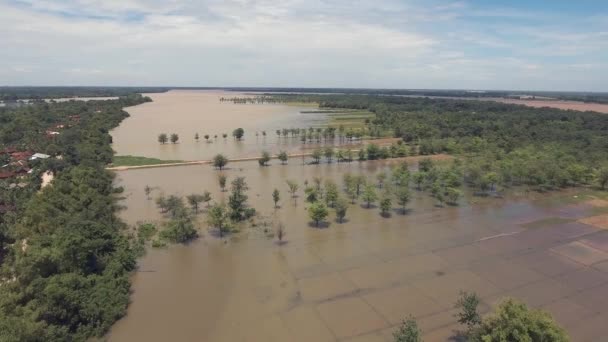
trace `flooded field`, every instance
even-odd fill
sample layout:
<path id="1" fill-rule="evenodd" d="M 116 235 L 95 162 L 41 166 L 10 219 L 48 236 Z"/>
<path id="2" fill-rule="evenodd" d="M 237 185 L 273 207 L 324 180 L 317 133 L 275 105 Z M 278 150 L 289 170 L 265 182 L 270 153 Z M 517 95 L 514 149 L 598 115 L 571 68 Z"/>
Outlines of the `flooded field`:
<path id="1" fill-rule="evenodd" d="M 457 329 L 453 306 L 460 290 L 476 291 L 482 298 L 482 311 L 486 312 L 503 296 L 515 296 L 532 306 L 548 309 L 568 331 L 574 341 L 597 341 L 608 335 L 608 232 L 601 228 L 606 221 L 606 201 L 592 198 L 580 191 L 506 199 L 464 197 L 462 206 L 438 208 L 428 195 L 415 191 L 406 216 L 396 211 L 388 219 L 380 216 L 378 208 L 367 209 L 358 204 L 349 206 L 346 223 L 338 224 L 331 213 L 328 226 L 317 228 L 310 225 L 302 192 L 296 200 L 289 198 L 285 181 L 292 178 L 301 184 L 317 176 L 340 183 L 344 172 L 361 173 L 371 176 L 390 165 L 391 161 L 338 164 L 304 165 L 296 159 L 284 166 L 273 160 L 270 167 L 260 167 L 254 162 L 231 163 L 225 173 L 229 179 L 244 175 L 249 186 L 249 203 L 260 212 L 259 224 L 223 239 L 208 230 L 201 214 L 200 238 L 189 245 L 150 250 L 140 262 L 140 269 L 134 276 L 132 301 L 127 316 L 115 325 L 108 337 L 110 341 L 390 341 L 392 332 L 402 319 L 413 314 L 424 333 L 425 341 L 446 341 Z M 123 218 L 130 223 L 161 220 L 153 200 L 145 199 L 144 186 L 154 186 L 153 196 L 211 191 L 215 201 L 227 198 L 228 194 L 220 192 L 216 170 L 206 165 L 118 171 L 117 184 L 125 187 Z M 272 236 L 273 228 L 262 223 L 282 221 L 286 228 L 286 243 L 279 245 Z M 275 210 L 271 198 L 273 188 L 281 190 L 280 208 Z"/>
<path id="2" fill-rule="evenodd" d="M 132 115 L 112 132 L 114 149 L 118 155 L 129 155 L 149 157 L 168 160 L 200 160 L 209 159 L 217 153 L 222 153 L 231 158 L 258 156 L 262 149 L 276 154 L 281 149 L 292 150 L 300 148 L 299 139 L 290 137 L 278 139 L 275 133 L 276 129 L 316 127 L 325 124 L 326 118 L 324 114 L 299 113 L 316 109 L 316 107 L 302 107 L 277 104 L 234 104 L 230 102 L 220 102 L 221 97 L 227 98 L 244 95 L 239 93 L 220 91 L 173 90 L 165 93 L 145 94 L 153 99 L 153 102 L 125 109 Z M 159 144 L 157 138 L 160 133 L 177 133 L 180 139 L 178 144 Z M 240 126 L 246 131 L 243 141 L 234 141 L 232 131 Z M 200 134 L 200 141 L 196 142 L 194 138 L 196 132 Z M 211 137 L 207 142 L 203 137 L 207 134 Z M 262 136 L 262 131 L 266 131 L 267 137 Z M 222 138 L 222 134 L 229 135 L 226 139 Z"/>

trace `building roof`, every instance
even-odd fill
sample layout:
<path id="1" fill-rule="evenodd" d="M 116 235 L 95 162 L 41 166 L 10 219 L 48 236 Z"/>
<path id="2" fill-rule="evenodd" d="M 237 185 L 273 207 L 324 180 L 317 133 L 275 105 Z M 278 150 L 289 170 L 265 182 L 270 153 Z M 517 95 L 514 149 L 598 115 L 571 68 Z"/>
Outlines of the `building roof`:
<path id="1" fill-rule="evenodd" d="M 46 159 L 50 157 L 51 156 L 46 154 L 40 153 L 34 153 L 30 159 L 34 160 L 37 159 Z"/>

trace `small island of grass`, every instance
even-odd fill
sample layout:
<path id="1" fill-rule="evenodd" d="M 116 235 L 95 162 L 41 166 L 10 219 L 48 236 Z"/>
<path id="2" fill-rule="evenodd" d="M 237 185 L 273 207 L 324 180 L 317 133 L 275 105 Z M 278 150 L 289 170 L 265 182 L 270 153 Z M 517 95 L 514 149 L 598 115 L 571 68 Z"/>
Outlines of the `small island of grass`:
<path id="1" fill-rule="evenodd" d="M 129 155 L 125 156 L 114 156 L 112 162 L 111 166 L 117 167 L 122 166 L 132 166 L 153 165 L 166 164 L 179 163 L 184 161 L 178 160 L 163 160 L 159 159 L 140 156 L 134 156 Z"/>

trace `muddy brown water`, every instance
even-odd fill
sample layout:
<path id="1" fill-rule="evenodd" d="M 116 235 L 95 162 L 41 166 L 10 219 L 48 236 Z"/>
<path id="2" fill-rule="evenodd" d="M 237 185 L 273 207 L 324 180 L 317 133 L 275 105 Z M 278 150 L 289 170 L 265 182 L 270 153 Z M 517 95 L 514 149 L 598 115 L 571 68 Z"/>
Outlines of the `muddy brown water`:
<path id="1" fill-rule="evenodd" d="M 298 157 L 284 166 L 274 159 L 269 167 L 261 167 L 255 162 L 231 163 L 225 173 L 230 180 L 243 175 L 249 186 L 249 204 L 260 212 L 255 225 L 242 225 L 241 231 L 220 239 L 205 223 L 204 208 L 198 216 L 200 238 L 189 244 L 148 250 L 133 277 L 133 292 L 127 315 L 117 322 L 106 337 L 112 341 L 391 341 L 392 333 L 404 317 L 414 316 L 428 341 L 445 341 L 460 328 L 456 323 L 453 306 L 460 290 L 476 291 L 482 299 L 481 310 L 485 314 L 505 296 L 517 297 L 533 307 L 547 309 L 570 333 L 573 341 L 597 341 L 608 335 L 608 237 L 608 231 L 589 223 L 599 222 L 597 209 L 585 201 L 589 194 L 581 190 L 548 194 L 524 193 L 504 199 L 465 196 L 460 206 L 439 208 L 427 194 L 414 191 L 406 216 L 395 209 L 388 218 L 380 216 L 378 207 L 367 209 L 359 203 L 349 206 L 346 223 L 337 223 L 333 211 L 323 228 L 311 227 L 303 198 L 303 182 L 318 177 L 335 180 L 340 186 L 344 172 L 361 173 L 373 178 L 396 161 L 357 162 L 341 164 L 304 165 Z M 247 133 L 258 127 L 246 120 L 250 109 L 269 120 L 261 127 L 290 127 L 301 118 L 298 110 L 285 106 L 255 111 L 266 106 L 248 105 L 239 109 L 226 109 L 237 105 L 216 103 L 217 93 L 176 92 L 158 95 L 157 102 L 131 108 L 132 117 L 113 132 L 115 149 L 121 154 L 142 155 L 167 159 L 204 159 L 216 152 L 220 143 L 194 145 L 193 139 L 176 146 L 159 146 L 155 141 L 158 131 L 177 131 L 184 140 L 185 131 L 191 130 L 192 136 L 201 119 L 195 103 L 221 107 L 225 117 L 240 118 Z M 154 188 L 152 196 L 176 194 L 182 196 L 209 190 L 216 201 L 227 200 L 228 193 L 221 193 L 217 180 L 218 171 L 207 165 L 117 171 L 116 184 L 125 187 L 122 218 L 130 224 L 146 221 L 159 222 L 164 220 L 152 200 L 146 198 L 144 191 L 146 184 Z M 230 138 L 220 150 L 229 155 L 259 154 L 263 145 L 249 135 L 240 145 Z M 233 129 L 233 121 L 204 116 L 210 133 Z M 282 222 L 286 229 L 285 243 L 280 245 L 272 235 L 275 222 Z M 291 199 L 285 183 L 288 178 L 300 183 L 299 198 Z M 280 208 L 275 210 L 271 198 L 274 187 L 281 191 Z M 279 141 L 268 128 L 268 143 Z M 169 115 L 171 108 L 188 108 Z"/>
<path id="2" fill-rule="evenodd" d="M 590 249 L 578 241 L 606 238 L 603 230 L 576 221 L 590 214 L 591 208 L 574 200 L 575 192 L 514 199 L 483 199 L 467 196 L 459 207 L 438 208 L 428 195 L 414 191 L 407 216 L 395 210 L 388 219 L 380 216 L 378 208 L 367 209 L 359 203 L 349 206 L 346 223 L 338 224 L 332 211 L 326 227 L 311 227 L 301 189 L 295 202 L 287 193 L 286 178 L 301 182 L 317 177 L 334 180 L 340 184 L 344 172 L 372 175 L 391 166 L 391 161 L 340 164 L 302 165 L 301 160 L 292 160 L 288 166 L 274 160 L 269 167 L 260 167 L 254 162 L 233 163 L 225 173 L 230 180 L 243 175 L 249 186 L 249 203 L 260 212 L 257 227 L 247 226 L 238 232 L 220 240 L 204 223 L 204 210 L 199 216 L 200 238 L 191 244 L 151 250 L 141 261 L 133 280 L 133 293 L 127 316 L 117 323 L 108 336 L 110 341 L 347 341 L 390 341 L 392 332 L 402 319 L 410 315 L 416 317 L 428 341 L 444 341 L 458 329 L 452 308 L 460 290 L 476 291 L 483 298 L 482 311 L 486 312 L 504 296 L 515 296 L 534 306 L 550 310 L 576 336 L 604 334 L 608 331 L 598 326 L 582 326 L 581 318 L 608 314 L 589 298 L 597 293 L 608 294 L 608 270 L 602 268 L 608 257 L 608 250 Z M 188 166 L 118 172 L 117 184 L 125 187 L 125 211 L 121 214 L 128 223 L 163 220 L 153 201 L 146 199 L 143 188 L 147 185 L 154 186 L 153 197 L 162 193 L 182 195 L 210 190 L 215 200 L 227 199 L 227 193 L 220 192 L 216 177 L 219 172 L 208 165 Z M 279 245 L 272 236 L 273 228 L 262 223 L 283 221 L 286 228 L 286 243 Z M 275 187 L 281 191 L 280 209 L 273 209 L 271 193 Z M 570 313 L 571 307 L 578 310 L 576 315 Z"/>
<path id="3" fill-rule="evenodd" d="M 221 97 L 237 97 L 246 95 L 233 92 L 202 90 L 172 90 L 165 93 L 144 94 L 153 98 L 153 102 L 126 108 L 130 116 L 111 132 L 113 139 L 113 148 L 118 155 L 129 155 L 150 157 L 168 160 L 202 160 L 209 159 L 219 152 L 231 158 L 239 158 L 257 156 L 263 149 L 276 154 L 280 150 L 297 150 L 300 146 L 299 138 L 285 138 L 277 139 L 276 129 L 318 127 L 327 121 L 325 114 L 299 113 L 312 110 L 317 107 L 305 107 L 280 104 L 234 104 L 230 102 L 220 102 Z M 180 138 L 179 143 L 162 145 L 157 142 L 157 138 L 160 133 L 177 133 Z M 242 141 L 234 141 L 232 131 L 239 127 L 245 129 L 245 135 Z M 195 133 L 199 133 L 200 139 L 198 143 L 194 140 Z M 208 141 L 203 138 L 206 133 L 211 137 Z M 221 137 L 223 133 L 229 136 L 225 139 Z M 266 131 L 267 137 L 262 136 L 262 131 Z"/>

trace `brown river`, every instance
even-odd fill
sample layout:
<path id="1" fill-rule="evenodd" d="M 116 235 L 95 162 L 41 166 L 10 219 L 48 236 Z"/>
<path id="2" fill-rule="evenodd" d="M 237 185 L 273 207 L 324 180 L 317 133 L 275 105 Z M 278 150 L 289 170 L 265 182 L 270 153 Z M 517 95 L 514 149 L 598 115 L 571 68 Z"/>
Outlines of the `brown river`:
<path id="1" fill-rule="evenodd" d="M 345 223 L 338 223 L 332 210 L 326 224 L 319 228 L 311 226 L 303 196 L 303 182 L 318 177 L 340 183 L 344 172 L 373 176 L 398 161 L 363 162 L 304 165 L 299 158 L 284 166 L 274 159 L 266 168 L 254 162 L 231 163 L 225 173 L 230 180 L 243 175 L 249 186 L 249 204 L 260 212 L 255 225 L 243 225 L 240 231 L 221 239 L 204 223 L 204 209 L 199 215 L 200 238 L 189 244 L 149 250 L 133 277 L 133 294 L 127 315 L 114 326 L 106 338 L 111 341 L 391 341 L 393 331 L 404 318 L 415 317 L 427 341 L 446 341 L 459 330 L 452 308 L 460 290 L 475 291 L 482 299 L 481 311 L 486 312 L 505 296 L 517 297 L 534 307 L 547 309 L 570 332 L 573 341 L 592 341 L 607 335 L 608 303 L 608 234 L 599 223 L 608 202 L 596 199 L 591 191 L 568 191 L 544 195 L 520 193 L 505 199 L 464 196 L 460 206 L 437 207 L 429 195 L 414 190 L 406 215 L 396 208 L 389 217 L 381 217 L 378 207 L 367 208 L 359 203 L 349 206 Z M 196 127 L 206 127 L 209 132 L 221 132 L 238 125 L 250 130 L 274 131 L 267 127 L 313 125 L 297 109 L 286 106 L 219 104 L 208 98 L 218 94 L 173 92 L 155 95 L 155 102 L 128 109 L 132 116 L 114 132 L 114 147 L 119 153 L 174 159 L 207 158 L 205 142 L 199 151 L 192 140 L 173 146 L 158 146 L 156 133 L 173 130 L 190 138 Z M 153 186 L 152 196 L 211 192 L 215 202 L 227 198 L 228 193 L 222 193 L 217 182 L 218 171 L 207 165 L 188 166 L 117 171 L 117 185 L 125 186 L 125 210 L 120 214 L 129 223 L 163 220 L 153 201 L 145 197 L 144 186 Z M 260 147 L 279 143 L 273 132 L 264 146 L 248 135 L 241 151 L 230 137 L 224 146 L 226 153 L 259 154 Z M 275 223 L 282 222 L 286 229 L 285 243 L 279 245 L 273 235 Z M 286 179 L 296 180 L 300 185 L 299 198 L 292 199 L 287 192 Z M 274 188 L 281 190 L 280 208 L 274 210 L 271 194 Z M 166 116 L 172 117 L 170 129 L 158 122 Z M 415 169 L 416 163 L 410 159 L 410 167 Z"/>
<path id="2" fill-rule="evenodd" d="M 289 150 L 299 146 L 299 139 L 286 138 L 276 139 L 276 129 L 317 127 L 324 124 L 327 118 L 322 114 L 301 113 L 301 111 L 311 111 L 318 107 L 303 107 L 278 104 L 234 104 L 230 102 L 220 102 L 220 98 L 242 97 L 247 95 L 231 92 L 221 91 L 173 90 L 165 93 L 145 94 L 153 99 L 153 102 L 127 108 L 130 117 L 123 121 L 120 126 L 111 132 L 114 142 L 113 147 L 118 155 L 132 155 L 171 160 L 202 160 L 209 159 L 218 153 L 224 153 L 230 158 L 239 158 L 257 156 L 263 150 L 275 153 L 282 149 Z M 157 138 L 160 133 L 176 133 L 181 138 L 177 144 L 159 144 Z M 240 141 L 234 141 L 231 131 L 240 127 L 245 130 L 245 137 Z M 200 137 L 198 143 L 194 138 L 197 132 Z M 204 139 L 204 135 L 210 135 L 209 141 Z M 227 139 L 222 138 L 223 133 L 228 135 Z M 266 131 L 266 138 L 262 135 Z"/>

